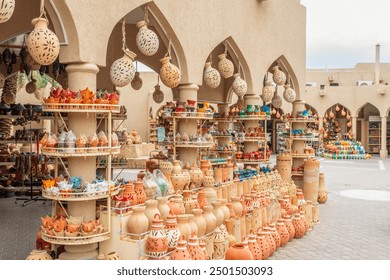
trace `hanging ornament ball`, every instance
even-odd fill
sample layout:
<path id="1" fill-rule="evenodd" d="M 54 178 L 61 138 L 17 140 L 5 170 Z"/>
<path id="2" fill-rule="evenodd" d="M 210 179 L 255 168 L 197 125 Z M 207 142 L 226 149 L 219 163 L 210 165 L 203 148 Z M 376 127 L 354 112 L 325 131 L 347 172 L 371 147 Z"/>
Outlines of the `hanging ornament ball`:
<path id="1" fill-rule="evenodd" d="M 295 101 L 296 99 L 296 95 L 295 91 L 291 88 L 289 84 L 285 84 L 287 85 L 284 85 L 285 91 L 284 89 L 283 95 L 284 99 L 289 103 L 291 103 Z"/>
<path id="2" fill-rule="evenodd" d="M 32 70 L 39 70 L 41 66 L 40 64 L 35 61 L 29 53 L 28 53 L 26 57 L 26 63 L 30 68 Z"/>
<path id="3" fill-rule="evenodd" d="M 271 101 L 272 106 L 277 109 L 281 108 L 282 106 L 282 98 L 278 95 L 276 90 L 275 89 L 274 95 Z"/>
<path id="4" fill-rule="evenodd" d="M 261 98 L 265 103 L 269 103 L 272 99 L 273 94 L 275 90 L 275 89 L 272 85 L 271 81 L 267 80 L 264 87 L 263 86 Z"/>
<path id="5" fill-rule="evenodd" d="M 139 72 L 135 72 L 135 75 L 132 81 L 131 80 L 131 85 L 134 90 L 138 90 L 142 88 L 143 82 L 141 78 L 140 79 L 140 74 Z"/>
<path id="6" fill-rule="evenodd" d="M 226 54 L 224 53 L 218 56 L 219 60 L 218 66 L 218 69 L 220 73 L 225 79 L 228 78 L 232 77 L 234 73 L 234 66 L 233 62 L 226 58 Z"/>
<path id="7" fill-rule="evenodd" d="M 0 88 L 3 88 L 4 87 L 5 79 L 4 75 L 1 73 L 0 74 Z"/>
<path id="8" fill-rule="evenodd" d="M 237 73 L 233 75 L 235 79 L 232 85 L 232 88 L 234 92 L 235 92 L 238 97 L 243 97 L 247 92 L 247 84 L 245 80 L 241 79 L 239 74 Z"/>
<path id="9" fill-rule="evenodd" d="M 0 0 L 0 23 L 4 23 L 8 21 L 11 17 L 14 11 L 15 7 L 15 0 Z"/>
<path id="10" fill-rule="evenodd" d="M 340 111 L 340 108 L 338 104 L 337 104 L 335 109 L 337 113 L 338 112 Z"/>
<path id="11" fill-rule="evenodd" d="M 330 119 L 331 118 L 335 118 L 333 117 L 335 116 L 333 112 L 331 111 L 329 114 Z"/>
<path id="12" fill-rule="evenodd" d="M 346 116 L 346 113 L 344 109 L 341 111 L 341 115 L 343 116 Z"/>
<path id="13" fill-rule="evenodd" d="M 49 65 L 53 63 L 58 57 L 60 48 L 59 41 L 55 33 L 48 29 L 48 20 L 44 18 L 36 18 L 32 20 L 32 25 L 34 26 L 34 30 L 30 33 L 27 39 L 27 44 L 28 50 L 30 54 L 35 61 L 41 65 Z"/>
<path id="14" fill-rule="evenodd" d="M 163 102 L 164 98 L 164 95 L 162 91 L 161 90 L 159 85 L 156 85 L 155 87 L 155 91 L 153 93 L 153 99 L 156 103 L 160 103 Z"/>
<path id="15" fill-rule="evenodd" d="M 118 59 L 112 63 L 110 70 L 110 75 L 111 81 L 115 86 L 119 87 L 123 87 L 129 84 L 133 79 L 135 75 L 135 68 L 133 64 L 134 58 L 135 60 L 136 55 L 135 53 L 125 48 L 123 57 Z"/>
<path id="16" fill-rule="evenodd" d="M 176 87 L 179 85 L 181 78 L 181 72 L 179 68 L 170 62 L 171 57 L 167 56 L 159 60 L 162 64 L 162 66 L 159 72 L 161 80 L 167 87 L 172 88 Z"/>
<path id="17" fill-rule="evenodd" d="M 205 68 L 203 76 L 204 81 L 206 84 L 208 86 L 212 88 L 217 88 L 219 85 L 221 81 L 221 76 L 219 72 L 214 68 L 212 67 L 210 62 L 207 62 L 204 67 Z"/>
<path id="18" fill-rule="evenodd" d="M 348 121 L 349 119 L 350 121 L 351 117 L 348 113 L 346 117 Z"/>
<path id="19" fill-rule="evenodd" d="M 136 25 L 139 30 L 136 36 L 136 43 L 138 48 L 141 52 L 143 54 L 147 56 L 150 56 L 155 55 L 159 48 L 159 41 L 158 37 L 155 32 L 154 32 L 147 27 L 147 22 L 145 21 L 139 21 Z"/>
<path id="20" fill-rule="evenodd" d="M 273 80 L 277 85 L 282 86 L 286 83 L 286 74 L 280 70 L 278 66 L 275 66 L 271 69 L 273 69 Z"/>

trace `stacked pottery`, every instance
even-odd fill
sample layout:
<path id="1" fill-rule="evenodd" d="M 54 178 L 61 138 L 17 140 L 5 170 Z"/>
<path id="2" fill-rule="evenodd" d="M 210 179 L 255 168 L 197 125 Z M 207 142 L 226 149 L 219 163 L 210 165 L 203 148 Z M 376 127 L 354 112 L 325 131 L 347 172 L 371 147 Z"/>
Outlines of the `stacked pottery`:
<path id="1" fill-rule="evenodd" d="M 133 212 L 127 222 L 127 232 L 131 234 L 131 238 L 136 240 L 140 239 L 140 235 L 141 235 L 148 231 L 149 221 L 147 217 L 144 212 L 145 212 L 145 206 L 136 206 L 131 208 Z"/>
<path id="2" fill-rule="evenodd" d="M 289 242 L 290 236 L 286 226 L 284 222 L 284 219 L 278 219 L 277 223 L 276 224 L 276 228 L 279 234 L 280 238 L 280 246 L 282 247 L 286 245 Z"/>
<path id="3" fill-rule="evenodd" d="M 205 235 L 207 224 L 205 219 L 202 214 L 203 212 L 203 210 L 201 209 L 192 209 L 192 213 L 194 214 L 194 222 L 196 223 L 198 230 L 198 236 L 202 237 L 203 236 Z"/>
<path id="4" fill-rule="evenodd" d="M 148 255 L 154 258 L 160 258 L 167 253 L 168 249 L 168 241 L 167 237 L 166 232 L 164 229 L 163 221 L 160 216 L 159 214 L 156 214 L 153 219 L 153 220 L 150 232 L 146 241 L 146 251 Z"/>
<path id="5" fill-rule="evenodd" d="M 226 249 L 226 244 L 224 235 L 221 230 L 217 227 L 214 232 L 213 237 L 213 252 L 212 259 L 217 260 L 221 259 L 224 257 L 227 247 Z"/>
<path id="6" fill-rule="evenodd" d="M 180 238 L 178 241 L 178 245 L 171 254 L 170 256 L 170 260 L 192 260 L 191 256 L 187 249 L 187 243 L 183 236 L 180 236 Z"/>
<path id="7" fill-rule="evenodd" d="M 187 249 L 190 254 L 192 260 L 205 260 L 205 256 L 201 249 L 199 245 L 199 240 L 197 236 L 195 235 L 191 237 L 190 236 L 188 244 Z"/>
<path id="8" fill-rule="evenodd" d="M 213 209 L 213 213 L 215 216 L 217 220 L 217 227 L 219 227 L 222 223 L 223 225 L 224 218 L 224 214 L 221 208 L 221 202 L 219 200 L 215 200 L 217 201 L 212 202 Z"/>
<path id="9" fill-rule="evenodd" d="M 262 259 L 265 260 L 269 258 L 270 254 L 270 246 L 266 238 L 262 233 L 260 229 L 260 227 L 257 231 L 256 236 L 256 241 L 260 248 L 262 253 Z"/>
<path id="10" fill-rule="evenodd" d="M 202 185 L 204 177 L 204 175 L 202 171 L 196 164 L 197 163 L 193 163 L 190 170 L 188 171 L 190 175 L 191 181 L 193 183 L 194 183 L 196 188 L 200 187 Z"/>
<path id="11" fill-rule="evenodd" d="M 206 229 L 205 234 L 208 234 L 212 232 L 216 228 L 217 224 L 217 219 L 213 213 L 213 206 L 204 206 L 203 209 L 204 211 L 203 216 L 206 221 Z"/>
<path id="12" fill-rule="evenodd" d="M 173 250 L 177 247 L 180 234 L 181 234 L 179 229 L 177 225 L 176 215 L 175 215 L 171 212 L 170 212 L 166 220 L 165 231 L 168 241 L 168 251 L 172 251 Z"/>
<path id="13" fill-rule="evenodd" d="M 160 215 L 159 216 L 160 219 L 161 217 L 161 215 L 157 207 L 158 202 L 156 201 L 158 200 L 147 200 L 145 203 L 146 206 L 145 211 L 145 215 L 148 219 L 148 230 L 150 230 L 154 219 L 156 214 Z"/>
<path id="14" fill-rule="evenodd" d="M 171 179 L 175 192 L 183 190 L 187 183 L 187 177 L 186 175 L 182 173 L 182 169 L 180 165 L 180 161 L 176 160 L 175 159 L 173 166 L 173 170 L 171 175 Z"/>
<path id="15" fill-rule="evenodd" d="M 181 214 L 176 216 L 177 220 L 177 225 L 179 229 L 180 233 L 180 234 L 184 236 L 187 241 L 190 236 L 191 236 L 191 228 L 189 224 L 188 223 L 188 215 L 186 214 Z"/>
<path id="16" fill-rule="evenodd" d="M 188 216 L 188 223 L 190 227 L 191 231 L 191 236 L 196 235 L 198 235 L 198 228 L 196 223 L 195 222 L 195 218 L 194 214 L 187 214 Z"/>
<path id="17" fill-rule="evenodd" d="M 170 207 L 168 205 L 168 197 L 158 197 L 157 199 L 158 205 L 157 203 L 157 207 L 160 213 L 161 217 L 163 220 L 165 222 L 170 211 Z"/>
<path id="18" fill-rule="evenodd" d="M 298 239 L 303 237 L 305 233 L 306 229 L 305 230 L 305 226 L 302 222 L 301 219 L 300 214 L 295 214 L 293 218 L 292 224 L 293 224 L 295 231 L 294 238 L 298 238 Z"/>
<path id="19" fill-rule="evenodd" d="M 252 260 L 254 259 L 251 252 L 248 247 L 245 246 L 245 244 L 240 242 L 241 243 L 236 243 L 229 247 L 225 255 L 225 260 Z"/>
<path id="20" fill-rule="evenodd" d="M 255 232 L 252 230 L 251 229 L 248 238 L 248 247 L 252 254 L 254 260 L 261 260 L 262 258 L 262 253 L 261 248 L 257 242 Z"/>

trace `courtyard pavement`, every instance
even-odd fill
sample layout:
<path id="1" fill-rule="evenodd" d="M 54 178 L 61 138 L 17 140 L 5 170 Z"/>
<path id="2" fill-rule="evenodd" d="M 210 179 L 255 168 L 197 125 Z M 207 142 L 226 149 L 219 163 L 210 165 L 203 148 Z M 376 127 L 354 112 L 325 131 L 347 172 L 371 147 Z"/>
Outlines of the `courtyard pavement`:
<path id="1" fill-rule="evenodd" d="M 390 159 L 373 158 L 367 161 L 336 161 L 321 159 L 321 168 L 325 173 L 326 184 L 330 192 L 327 203 L 320 206 L 320 223 L 309 233 L 301 239 L 295 239 L 279 250 L 270 258 L 271 260 L 308 259 L 313 260 L 317 259 L 328 260 L 337 259 L 362 260 L 390 259 Z M 40 201 L 22 207 L 22 202 L 14 203 L 16 198 L 0 198 L 0 259 L 7 260 L 24 259 L 35 246 L 35 236 L 40 224 L 40 217 L 51 211 L 50 201 L 44 204 Z M 382 193 L 378 191 L 386 191 Z"/>

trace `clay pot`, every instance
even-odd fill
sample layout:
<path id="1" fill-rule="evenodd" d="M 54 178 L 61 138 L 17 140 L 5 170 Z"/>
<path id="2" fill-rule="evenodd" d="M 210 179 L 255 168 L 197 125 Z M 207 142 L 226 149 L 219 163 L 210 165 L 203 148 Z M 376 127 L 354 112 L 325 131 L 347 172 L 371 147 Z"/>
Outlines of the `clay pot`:
<path id="1" fill-rule="evenodd" d="M 288 216 L 284 217 L 284 219 L 285 225 L 289 233 L 289 241 L 290 241 L 294 238 L 295 234 L 295 228 L 292 223 L 292 220 L 290 216 Z"/>
<path id="2" fill-rule="evenodd" d="M 177 222 L 176 215 L 174 215 L 171 211 L 168 215 L 166 220 L 165 231 L 168 241 L 168 251 L 172 251 L 173 250 L 177 247 L 180 234 L 180 231 L 177 225 Z"/>
<path id="3" fill-rule="evenodd" d="M 133 214 L 132 212 L 132 214 L 129 218 L 127 222 L 127 232 L 131 234 L 131 238 L 136 240 L 141 239 L 139 235 L 143 234 L 148 231 L 149 223 L 148 217 L 144 214 L 146 206 L 134 206 L 136 207 L 132 207 Z"/>
<path id="4" fill-rule="evenodd" d="M 171 254 L 170 256 L 170 260 L 192 260 L 191 256 L 187 249 L 187 243 L 183 236 L 182 235 L 178 241 L 178 245 Z"/>
<path id="5" fill-rule="evenodd" d="M 143 182 L 140 180 L 139 180 L 135 182 L 135 185 L 134 190 L 136 194 L 137 200 L 137 204 L 141 204 L 145 203 L 147 197 L 143 186 Z"/>
<path id="6" fill-rule="evenodd" d="M 115 86 L 119 87 L 123 87 L 129 84 L 133 79 L 135 75 L 136 70 L 133 64 L 133 62 L 137 55 L 133 52 L 125 48 L 123 57 L 116 60 L 115 60 L 111 66 L 110 71 L 110 75 L 111 81 Z"/>
<path id="7" fill-rule="evenodd" d="M 164 174 L 165 175 L 167 174 L 171 174 L 173 170 L 173 164 L 169 161 L 162 161 L 164 162 L 160 162 L 159 167 L 159 168 Z"/>
<path id="8" fill-rule="evenodd" d="M 217 220 L 217 222 L 216 226 L 218 227 L 223 223 L 224 219 L 224 214 L 221 208 L 221 202 L 219 200 L 215 200 L 217 201 L 212 202 L 213 209 L 213 213 Z"/>
<path id="9" fill-rule="evenodd" d="M 282 86 L 286 83 L 286 74 L 280 70 L 278 66 L 275 66 L 272 68 L 273 72 L 273 80 L 277 85 Z"/>
<path id="10" fill-rule="evenodd" d="M 166 254 L 168 249 L 168 241 L 166 233 L 164 229 L 163 222 L 161 218 L 160 214 L 155 214 L 152 223 L 150 232 L 146 241 L 146 253 L 150 256 L 154 258 L 159 258 Z"/>
<path id="11" fill-rule="evenodd" d="M 161 80 L 167 87 L 172 88 L 176 87 L 179 85 L 181 78 L 181 72 L 178 67 L 170 63 L 170 56 L 159 59 L 162 64 L 162 66 L 159 72 Z"/>
<path id="12" fill-rule="evenodd" d="M 266 238 L 261 232 L 259 229 L 256 234 L 256 241 L 260 248 L 262 253 L 262 257 L 260 257 L 264 260 L 268 259 L 270 255 L 270 246 Z"/>
<path id="13" fill-rule="evenodd" d="M 75 233 L 80 231 L 80 226 L 81 225 L 77 224 L 68 223 L 66 227 L 66 231 L 70 233 Z"/>
<path id="14" fill-rule="evenodd" d="M 169 203 L 168 204 L 168 205 L 171 210 L 175 215 L 184 214 L 185 214 L 185 210 L 182 199 L 181 198 L 180 199 L 181 195 L 177 194 L 171 198 Z"/>
<path id="15" fill-rule="evenodd" d="M 321 204 L 322 204 L 326 203 L 328 196 L 328 191 L 325 184 L 325 176 L 323 172 L 320 172 L 319 175 L 319 184 L 318 195 L 318 199 L 317 201 Z"/>
<path id="16" fill-rule="evenodd" d="M 180 235 L 183 235 L 188 241 L 188 239 L 191 235 L 191 228 L 189 224 L 188 223 L 188 215 L 186 214 L 181 214 L 176 216 L 177 220 L 177 225 L 179 229 L 180 233 Z"/>
<path id="17" fill-rule="evenodd" d="M 139 72 L 135 72 L 135 75 L 132 81 L 131 80 L 131 85 L 134 90 L 138 90 L 142 88 L 143 82 L 141 78 L 140 79 L 140 74 Z"/>
<path id="18" fill-rule="evenodd" d="M 94 229 L 94 224 L 91 222 L 86 222 L 81 224 L 83 232 L 88 233 L 92 232 Z"/>
<path id="19" fill-rule="evenodd" d="M 276 248 L 276 250 L 280 247 L 281 243 L 281 238 L 276 228 L 276 225 L 273 223 L 271 223 L 269 227 L 270 231 L 275 242 Z"/>
<path id="20" fill-rule="evenodd" d="M 186 175 L 182 173 L 182 169 L 180 165 L 180 161 L 176 160 L 175 159 L 173 166 L 173 170 L 171 176 L 171 180 L 175 190 L 175 192 L 180 191 L 182 191 L 187 184 L 188 183 L 188 179 Z"/>
<path id="21" fill-rule="evenodd" d="M 207 226 L 206 221 L 202 214 L 203 212 L 203 210 L 201 209 L 192 209 L 192 213 L 194 214 L 194 221 L 196 224 L 198 229 L 198 233 L 197 235 L 201 237 L 204 236 L 205 232 L 206 232 L 206 228 Z"/>
<path id="22" fill-rule="evenodd" d="M 225 256 L 225 260 L 252 260 L 254 259 L 250 250 L 248 247 L 247 249 L 243 243 L 235 243 L 235 244 L 227 249 Z"/>
<path id="23" fill-rule="evenodd" d="M 212 259 L 217 260 L 222 259 L 224 256 L 227 249 L 226 246 L 225 238 L 223 232 L 219 229 L 221 228 L 217 227 L 214 232 L 213 237 L 213 246 L 214 250 L 213 251 Z"/>
<path id="24" fill-rule="evenodd" d="M 294 227 L 295 231 L 294 238 L 298 238 L 298 239 L 303 237 L 305 233 L 305 227 L 301 220 L 301 218 L 299 214 L 296 214 L 293 218 L 292 223 Z"/>
<path id="25" fill-rule="evenodd" d="M 270 255 L 268 256 L 272 256 L 273 254 L 276 250 L 276 246 L 273 236 L 272 238 L 272 233 L 270 232 L 268 227 L 263 227 L 263 231 L 261 233 L 266 239 L 266 240 L 268 243 L 270 250 Z"/>
<path id="26" fill-rule="evenodd" d="M 34 26 L 34 30 L 30 33 L 27 39 L 27 45 L 29 53 L 34 60 L 41 65 L 49 65 L 53 63 L 57 59 L 59 52 L 60 48 L 59 41 L 55 33 L 48 29 L 49 23 L 47 19 L 43 18 L 36 18 L 32 20 L 32 25 Z"/>
<path id="27" fill-rule="evenodd" d="M 232 246 L 233 244 L 237 242 L 237 240 L 233 234 L 233 221 L 232 219 L 228 219 L 230 220 L 226 221 L 226 227 L 228 234 L 228 247 Z"/>
<path id="28" fill-rule="evenodd" d="M 194 183 L 197 188 L 201 186 L 203 182 L 204 176 L 204 175 L 200 168 L 195 164 L 197 163 L 193 163 L 190 170 L 188 171 L 190 175 L 191 182 Z"/>
<path id="29" fill-rule="evenodd" d="M 204 211 L 203 216 L 206 221 L 206 230 L 205 234 L 211 233 L 216 228 L 217 224 L 217 219 L 214 214 L 213 211 L 213 206 L 204 206 L 203 209 Z"/>
<path id="30" fill-rule="evenodd" d="M 290 237 L 288 230 L 284 222 L 284 219 L 279 219 L 277 223 L 276 224 L 276 228 L 279 234 L 280 238 L 280 246 L 282 247 L 286 245 L 289 241 Z"/>
<path id="31" fill-rule="evenodd" d="M 187 249 L 190 254 L 192 260 L 204 260 L 205 256 L 201 249 L 199 245 L 199 241 L 197 236 L 195 235 L 191 237 L 190 236 L 188 244 Z"/>
<path id="32" fill-rule="evenodd" d="M 286 84 L 285 86 L 284 84 L 285 91 L 284 89 L 283 95 L 284 99 L 289 103 L 293 103 L 296 99 L 296 95 L 295 91 L 291 88 L 290 84 Z"/>
<path id="33" fill-rule="evenodd" d="M 293 205 L 292 205 L 288 195 L 287 196 L 283 196 L 285 197 L 281 200 L 279 200 L 282 210 L 283 208 L 287 213 L 288 215 L 292 215 L 293 213 Z"/>
<path id="34" fill-rule="evenodd" d="M 262 258 L 262 253 L 260 245 L 257 243 L 256 236 L 255 232 L 252 230 L 251 229 L 248 238 L 248 247 L 252 254 L 254 260 L 261 260 Z"/>
<path id="35" fill-rule="evenodd" d="M 247 85 L 246 81 L 240 78 L 240 74 L 237 73 L 233 75 L 235 79 L 234 80 L 232 86 L 232 88 L 234 92 L 239 97 L 243 97 L 247 92 Z"/>
<path id="36" fill-rule="evenodd" d="M 273 94 L 275 90 L 273 86 L 272 85 L 271 81 L 267 80 L 265 86 L 263 88 L 261 97 L 262 99 L 265 103 L 269 103 L 271 100 L 273 96 Z"/>
<path id="37" fill-rule="evenodd" d="M 194 203 L 192 198 L 191 193 L 189 190 L 184 190 L 183 193 L 183 202 L 186 214 L 191 214 Z"/>
<path id="38" fill-rule="evenodd" d="M 147 56 L 151 56 L 155 54 L 158 50 L 159 46 L 159 41 L 158 37 L 155 32 L 154 32 L 147 27 L 147 22 L 145 21 L 140 21 L 138 22 L 137 22 L 136 26 L 139 30 L 136 36 L 136 43 L 138 48 L 141 52 L 143 54 Z"/>
<path id="39" fill-rule="evenodd" d="M 224 215 L 223 222 L 224 222 L 230 218 L 230 211 L 228 207 L 227 206 L 227 199 L 221 199 L 221 204 L 220 208 L 222 211 Z"/>
<path id="40" fill-rule="evenodd" d="M 233 76 L 234 72 L 234 66 L 233 62 L 226 58 L 226 53 L 222 53 L 224 54 L 218 55 L 219 62 L 218 63 L 218 68 L 219 72 L 225 79 L 230 77 Z"/>
<path id="41" fill-rule="evenodd" d="M 206 243 L 202 240 L 199 241 L 199 246 L 201 249 L 201 251 L 203 255 L 203 259 L 206 260 L 210 260 L 210 257 L 207 251 L 206 247 Z"/>
<path id="42" fill-rule="evenodd" d="M 15 0 L 3 0 L 1 1 L 0 10 L 0 23 L 4 23 L 8 21 L 11 17 L 14 11 L 15 7 Z"/>
<path id="43" fill-rule="evenodd" d="M 204 191 L 205 190 L 201 190 L 198 192 L 197 201 L 198 199 L 199 208 L 201 209 L 205 206 L 209 204 L 207 200 L 206 195 Z"/>
<path id="44" fill-rule="evenodd" d="M 281 108 L 282 107 L 282 103 L 283 103 L 282 99 L 278 94 L 276 90 L 275 91 L 273 97 L 271 101 L 273 107 L 277 109 Z"/>
<path id="45" fill-rule="evenodd" d="M 170 206 L 169 208 L 167 201 L 168 203 L 168 197 L 159 197 L 156 199 L 158 203 L 157 206 L 157 207 L 160 213 L 161 217 L 163 220 L 165 222 L 170 211 Z"/>
<path id="46" fill-rule="evenodd" d="M 129 205 L 133 206 L 138 204 L 138 200 L 136 192 L 135 192 L 133 183 L 130 180 L 125 186 L 125 188 L 123 192 L 122 191 L 122 196 L 132 204 Z M 142 185 L 142 182 L 141 183 Z"/>
<path id="47" fill-rule="evenodd" d="M 243 207 L 243 206 L 240 201 L 240 198 L 237 197 L 233 197 L 231 198 L 232 202 L 232 206 L 236 217 L 242 217 L 244 208 Z"/>
<path id="48" fill-rule="evenodd" d="M 300 211 L 299 215 L 300 213 L 301 222 L 305 229 L 305 234 L 308 231 L 309 227 L 309 225 L 307 221 L 305 216 L 304 211 Z"/>
<path id="49" fill-rule="evenodd" d="M 219 72 L 214 68 L 211 66 L 211 62 L 207 62 L 204 67 L 205 69 L 203 75 L 203 79 L 205 83 L 205 84 L 211 88 L 217 88 L 219 85 L 221 81 L 221 76 Z"/>
<path id="50" fill-rule="evenodd" d="M 34 250 L 32 251 L 31 251 L 29 256 L 25 259 L 28 260 L 52 260 L 52 258 L 48 253 L 46 250 Z"/>
<path id="51" fill-rule="evenodd" d="M 207 160 L 201 160 L 201 162 L 200 160 L 201 164 L 200 168 L 201 170 L 204 174 L 205 175 L 207 175 L 207 173 L 209 170 L 210 166 L 210 162 Z"/>
<path id="52" fill-rule="evenodd" d="M 188 223 L 191 229 L 191 236 L 196 235 L 198 235 L 198 228 L 196 223 L 195 220 L 194 214 L 187 214 L 188 216 Z"/>
<path id="53" fill-rule="evenodd" d="M 157 207 L 158 202 L 156 201 L 158 200 L 147 200 L 145 203 L 146 207 L 145 210 L 145 214 L 148 219 L 148 230 L 150 230 L 153 222 L 153 220 L 156 214 L 158 214 L 161 219 L 161 215 Z"/>

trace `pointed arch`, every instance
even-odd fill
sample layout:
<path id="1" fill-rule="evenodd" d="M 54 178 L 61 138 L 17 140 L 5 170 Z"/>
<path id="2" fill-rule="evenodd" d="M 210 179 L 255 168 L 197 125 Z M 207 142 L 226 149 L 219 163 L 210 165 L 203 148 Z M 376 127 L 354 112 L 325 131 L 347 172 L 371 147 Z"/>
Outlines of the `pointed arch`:
<path id="1" fill-rule="evenodd" d="M 356 114 L 355 116 L 359 116 L 359 115 L 361 111 L 362 110 L 366 107 L 369 106 L 374 108 L 378 113 L 379 116 L 380 114 L 380 110 L 376 106 L 369 102 L 366 102 L 357 109 Z"/>
<path id="2" fill-rule="evenodd" d="M 343 108 L 346 112 L 348 114 L 351 116 L 352 116 L 351 111 L 349 108 L 344 105 L 340 103 L 337 103 L 327 108 L 324 114 L 325 117 L 325 114 L 330 112 L 331 110 L 334 114 L 336 111 L 336 107 L 338 106 L 340 107 L 340 111 L 342 111 Z"/>
<path id="3" fill-rule="evenodd" d="M 314 116 L 315 113 L 316 114 L 318 115 L 318 110 L 309 104 L 307 103 L 306 102 L 305 107 L 307 110 L 311 110 Z"/>

